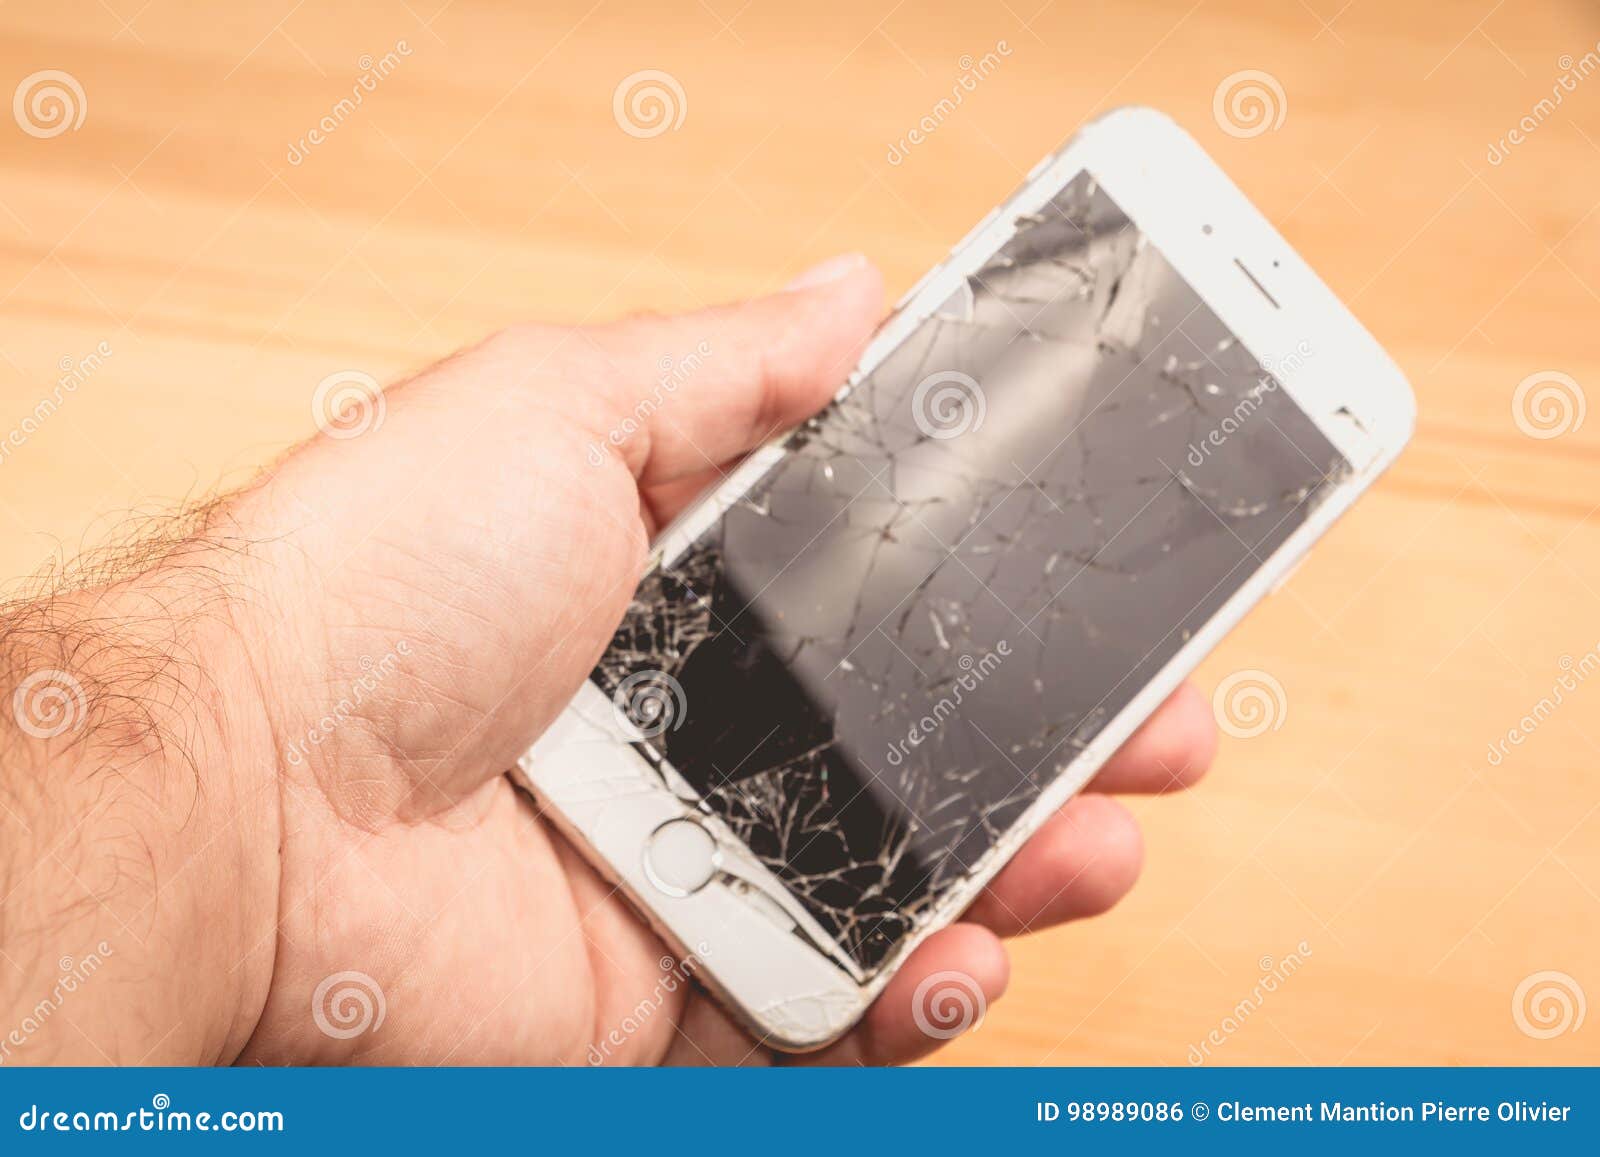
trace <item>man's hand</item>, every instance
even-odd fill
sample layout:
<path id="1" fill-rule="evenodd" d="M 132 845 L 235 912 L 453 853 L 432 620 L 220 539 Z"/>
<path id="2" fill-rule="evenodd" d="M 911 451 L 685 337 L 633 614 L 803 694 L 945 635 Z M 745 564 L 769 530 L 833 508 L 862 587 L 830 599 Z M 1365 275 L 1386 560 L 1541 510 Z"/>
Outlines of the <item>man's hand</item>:
<path id="1" fill-rule="evenodd" d="M 856 359 L 879 315 L 881 280 L 860 257 L 821 265 L 778 294 L 739 305 L 584 329 L 533 326 L 507 331 L 342 414 L 343 422 L 288 456 L 263 479 L 118 568 L 88 570 L 88 586 L 10 608 L 0 623 L 0 690 L 20 689 L 0 721 L 3 918 L 0 938 L 0 1033 L 26 1021 L 33 1029 L 0 1040 L 4 1062 L 583 1063 L 614 1029 L 631 1028 L 602 1052 L 619 1063 L 768 1061 L 771 1057 L 664 964 L 665 948 L 502 775 L 565 705 L 596 662 L 626 607 L 656 530 L 753 447 L 822 407 Z M 911 993 L 932 972 L 963 971 L 994 1001 L 1009 970 L 1000 937 L 1102 912 L 1133 884 L 1143 855 L 1134 820 L 1103 794 L 1087 794 L 1066 805 L 1012 861 L 962 920 L 923 943 L 854 1032 L 815 1060 L 876 1063 L 909 1060 L 938 1044 L 915 1027 Z M 1193 781 L 1215 745 L 1208 706 L 1187 687 L 1166 704 L 1099 774 L 1099 791 L 1164 791 Z M 695 373 L 658 406 L 660 370 L 708 348 Z"/>

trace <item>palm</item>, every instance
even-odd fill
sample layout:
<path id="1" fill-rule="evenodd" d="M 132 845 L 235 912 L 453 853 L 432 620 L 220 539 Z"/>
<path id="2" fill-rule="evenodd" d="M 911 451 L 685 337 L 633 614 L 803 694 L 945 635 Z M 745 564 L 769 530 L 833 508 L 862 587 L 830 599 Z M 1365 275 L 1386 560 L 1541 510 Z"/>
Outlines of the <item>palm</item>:
<path id="1" fill-rule="evenodd" d="M 273 481 L 276 507 L 315 512 L 293 554 L 322 562 L 299 573 L 318 595 L 309 626 L 293 614 L 265 660 L 277 739 L 301 735 L 364 675 L 373 685 L 355 713 L 278 773 L 283 823 L 277 926 L 249 951 L 272 954 L 271 981 L 244 1061 L 415 1063 L 739 1062 L 767 1056 L 707 1000 L 693 995 L 657 937 L 500 774 L 562 708 L 594 663 L 623 611 L 650 534 L 733 459 L 826 401 L 876 319 L 877 277 L 863 267 L 833 284 L 680 319 L 641 321 L 592 331 L 528 330 L 500 338 L 391 393 L 383 428 L 354 441 L 320 441 L 287 462 Z M 922 945 L 855 1033 L 822 1056 L 829 1060 L 902 1061 L 933 1046 L 915 1030 L 909 994 L 921 976 L 953 968 L 970 974 L 991 999 L 1005 987 L 1006 962 L 996 937 L 1102 910 L 1130 885 L 1140 862 L 1137 828 L 1115 804 L 1091 797 L 1074 801 L 1011 863 L 967 917 Z M 1114 788 L 1150 791 L 1184 783 L 1209 758 L 1210 720 L 1194 696 L 1178 696 L 1109 766 L 1101 781 Z M 716 354 L 648 428 L 593 464 L 588 453 L 648 395 L 658 361 L 705 342 Z"/>
<path id="2" fill-rule="evenodd" d="M 529 802 L 501 776 L 454 809 L 429 822 L 377 834 L 353 830 L 332 841 L 322 880 L 286 900 L 273 992 L 243 1061 L 271 1063 L 323 1063 L 353 1060 L 377 1064 L 496 1063 L 583 1064 L 597 1032 L 619 1027 L 641 996 L 655 991 L 665 950 L 624 905 L 534 814 Z M 653 1063 L 666 1052 L 684 992 L 680 986 L 613 1057 L 633 1063 Z M 345 972 L 366 976 L 331 985 L 317 1010 L 311 998 L 324 979 Z M 381 991 L 383 1019 L 374 1023 Z"/>

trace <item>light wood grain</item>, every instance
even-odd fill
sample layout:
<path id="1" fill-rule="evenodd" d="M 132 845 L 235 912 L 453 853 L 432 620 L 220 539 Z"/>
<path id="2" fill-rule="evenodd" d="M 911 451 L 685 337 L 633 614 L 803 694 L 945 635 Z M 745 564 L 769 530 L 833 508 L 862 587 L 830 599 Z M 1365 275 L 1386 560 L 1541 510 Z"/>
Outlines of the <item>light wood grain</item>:
<path id="1" fill-rule="evenodd" d="M 1513 1024 L 1512 993 L 1534 971 L 1560 969 L 1600 999 L 1600 680 L 1582 687 L 1498 767 L 1486 747 L 1548 693 L 1564 662 L 1600 647 L 1600 414 L 1556 439 L 1529 438 L 1512 420 L 1512 392 L 1528 374 L 1560 370 L 1600 401 L 1600 72 L 1585 79 L 1497 166 L 1487 153 L 1600 38 L 1600 18 L 1589 4 L 1338 0 L 894 5 L 891 0 L 521 5 L 413 0 L 407 5 L 94 1 L 0 7 L 0 92 L 40 68 L 70 71 L 88 98 L 81 129 L 39 140 L 0 122 L 0 435 L 32 411 L 70 359 L 106 343 L 113 352 L 57 413 L 0 461 L 0 574 L 27 574 L 56 546 L 99 536 L 123 513 L 235 480 L 311 429 L 311 389 L 329 372 L 355 367 L 388 379 L 518 318 L 578 321 L 759 293 L 830 253 L 860 248 L 881 263 L 896 296 L 1080 122 L 1121 103 L 1155 104 L 1192 130 L 1398 358 L 1422 408 L 1415 446 L 1280 595 L 1258 610 L 1203 668 L 1208 684 L 1242 667 L 1273 671 L 1289 695 L 1282 728 L 1251 740 L 1226 740 L 1214 776 L 1189 798 L 1135 801 L 1149 840 L 1144 882 L 1112 916 L 1019 942 L 1011 990 L 949 1062 L 1178 1063 L 1252 990 L 1261 962 L 1309 944 L 1306 965 L 1213 1053 L 1219 1062 L 1600 1062 L 1600 1010 L 1578 1031 L 1536 1041 Z M 687 98 L 683 126 L 650 140 L 627 136 L 612 118 L 617 81 L 646 67 L 670 71 Z M 1249 140 L 1223 134 L 1212 115 L 1221 78 L 1246 67 L 1270 71 L 1287 96 L 1283 125 Z M 885 152 L 1001 39 L 1011 53 L 902 164 Z M 410 53 L 301 164 L 287 150 L 401 40 Z"/>

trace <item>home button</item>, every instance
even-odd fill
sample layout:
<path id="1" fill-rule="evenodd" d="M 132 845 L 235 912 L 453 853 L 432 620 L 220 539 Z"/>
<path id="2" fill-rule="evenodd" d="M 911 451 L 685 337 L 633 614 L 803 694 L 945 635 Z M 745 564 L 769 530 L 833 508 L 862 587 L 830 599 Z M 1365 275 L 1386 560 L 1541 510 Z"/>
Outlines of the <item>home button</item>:
<path id="1" fill-rule="evenodd" d="M 668 820 L 657 827 L 648 838 L 644 849 L 643 868 L 647 879 L 662 893 L 675 898 L 687 897 L 701 890 L 717 874 L 719 857 L 715 838 L 698 820 L 686 817 Z"/>

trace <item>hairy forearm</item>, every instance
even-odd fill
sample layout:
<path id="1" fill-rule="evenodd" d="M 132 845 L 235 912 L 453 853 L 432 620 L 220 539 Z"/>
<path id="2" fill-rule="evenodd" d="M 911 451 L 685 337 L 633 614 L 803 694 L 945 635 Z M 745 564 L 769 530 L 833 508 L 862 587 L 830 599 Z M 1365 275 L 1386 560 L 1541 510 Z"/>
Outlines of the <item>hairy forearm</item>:
<path id="1" fill-rule="evenodd" d="M 271 977 L 276 927 L 278 800 L 269 739 L 237 615 L 238 556 L 213 537 L 204 517 L 163 540 L 93 562 L 54 589 L 0 609 L 0 934 L 0 1063 L 204 1062 L 232 1058 L 247 1038 Z"/>

